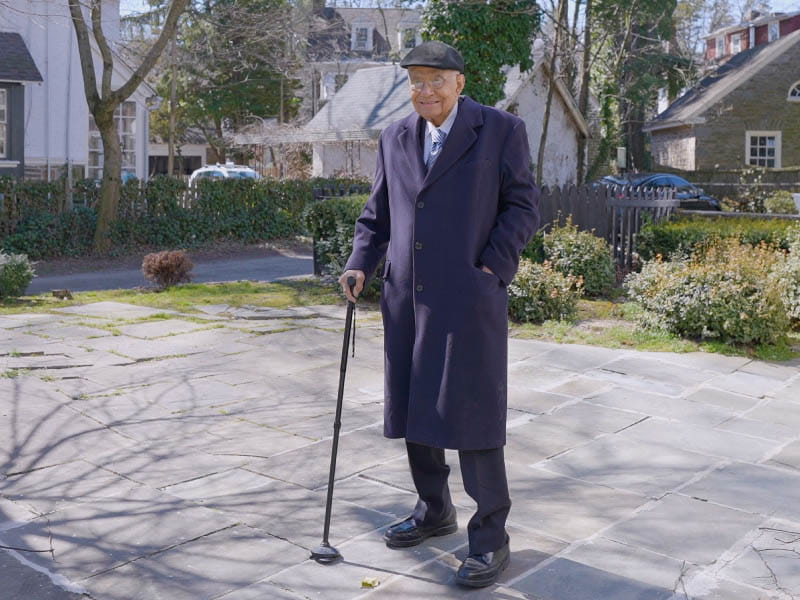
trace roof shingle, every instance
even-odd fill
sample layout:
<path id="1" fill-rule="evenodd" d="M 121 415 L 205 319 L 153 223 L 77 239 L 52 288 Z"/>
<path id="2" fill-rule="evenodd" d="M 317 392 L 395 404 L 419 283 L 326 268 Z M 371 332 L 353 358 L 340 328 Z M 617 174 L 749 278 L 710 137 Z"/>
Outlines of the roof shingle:
<path id="1" fill-rule="evenodd" d="M 13 32 L 0 32 L 0 81 L 27 82 L 39 82 L 44 81 L 25 43 L 20 34 Z"/>

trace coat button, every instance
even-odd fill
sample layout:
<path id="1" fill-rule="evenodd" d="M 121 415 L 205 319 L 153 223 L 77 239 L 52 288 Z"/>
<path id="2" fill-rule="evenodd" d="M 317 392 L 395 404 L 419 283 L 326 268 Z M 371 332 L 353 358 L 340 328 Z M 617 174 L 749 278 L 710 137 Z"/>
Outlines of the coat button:
<path id="1" fill-rule="evenodd" d="M 415 243 L 415 248 L 416 250 L 420 250 L 423 248 L 423 244 L 419 241 Z"/>
<path id="2" fill-rule="evenodd" d="M 424 208 L 425 205 L 423 201 L 418 201 L 416 205 L 418 209 L 420 209 Z"/>
<path id="3" fill-rule="evenodd" d="M 416 291 L 418 292 L 422 292 L 424 288 L 423 289 L 423 285 L 419 284 L 416 287 Z"/>

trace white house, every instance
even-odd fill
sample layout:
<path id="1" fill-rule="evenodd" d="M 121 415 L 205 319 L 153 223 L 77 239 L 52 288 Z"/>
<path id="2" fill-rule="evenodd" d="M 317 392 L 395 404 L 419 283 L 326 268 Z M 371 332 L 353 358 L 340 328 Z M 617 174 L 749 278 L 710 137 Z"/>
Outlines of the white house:
<path id="1" fill-rule="evenodd" d="M 357 70 L 339 91 L 304 128 L 304 135 L 296 135 L 292 141 L 304 141 L 313 143 L 313 175 L 326 177 L 339 174 L 372 176 L 375 165 L 377 146 L 376 140 L 382 130 L 391 123 L 413 112 L 405 70 L 396 65 Z M 550 186 L 575 183 L 577 174 L 577 151 L 579 138 L 590 138 L 589 128 L 567 88 L 557 79 L 550 115 L 543 170 L 543 183 Z M 548 87 L 547 62 L 542 52 L 531 72 L 520 73 L 517 67 L 508 70 L 504 98 L 496 107 L 511 112 L 525 121 L 529 140 L 532 165 L 537 162 Z"/>
<path id="2" fill-rule="evenodd" d="M 26 178 L 52 180 L 69 171 L 72 178 L 97 178 L 101 175 L 103 160 L 101 140 L 91 118 L 85 96 L 77 43 L 66 0 L 15 0 L 10 3 L 0 3 L 0 32 L 14 32 L 21 36 L 44 81 L 25 87 L 24 112 L 13 117 L 24 119 L 24 174 Z M 123 152 L 123 171 L 145 179 L 148 171 L 148 106 L 155 98 L 155 90 L 143 83 L 132 96 L 119 107 L 117 119 Z M 103 0 L 103 30 L 113 50 L 120 37 L 119 14 L 119 0 Z M 131 76 L 132 69 L 115 53 L 112 87 L 117 88 Z M 102 63 L 99 51 L 93 48 L 99 83 Z"/>

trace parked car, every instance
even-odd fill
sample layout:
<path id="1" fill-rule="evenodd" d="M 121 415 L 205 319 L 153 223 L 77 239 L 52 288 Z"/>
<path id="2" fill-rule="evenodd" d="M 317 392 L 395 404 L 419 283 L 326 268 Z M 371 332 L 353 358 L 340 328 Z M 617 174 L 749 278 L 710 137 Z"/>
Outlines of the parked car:
<path id="1" fill-rule="evenodd" d="M 720 200 L 705 194 L 703 190 L 681 177 L 673 174 L 663 173 L 655 173 L 653 174 L 632 174 L 620 177 L 608 175 L 598 180 L 597 184 L 608 185 L 623 185 L 646 188 L 658 188 L 671 187 L 676 189 L 676 197 L 680 200 L 680 208 L 691 210 L 721 210 Z"/>
<path id="2" fill-rule="evenodd" d="M 250 179 L 260 179 L 260 175 L 253 169 L 247 166 L 241 165 L 237 165 L 232 162 L 227 162 L 224 164 L 207 165 L 192 172 L 189 178 L 189 186 L 193 186 L 198 179 L 235 179 L 239 178 Z"/>

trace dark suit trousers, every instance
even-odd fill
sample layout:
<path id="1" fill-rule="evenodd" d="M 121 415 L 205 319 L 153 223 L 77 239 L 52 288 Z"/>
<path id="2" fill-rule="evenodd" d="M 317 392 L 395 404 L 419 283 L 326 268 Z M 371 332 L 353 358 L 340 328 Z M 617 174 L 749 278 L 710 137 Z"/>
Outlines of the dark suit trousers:
<path id="1" fill-rule="evenodd" d="M 477 510 L 468 523 L 469 554 L 495 552 L 506 542 L 505 523 L 511 506 L 505 469 L 503 447 L 494 449 L 469 451 L 459 450 L 459 459 L 465 491 L 477 504 Z M 437 523 L 446 517 L 452 506 L 448 482 L 450 467 L 446 464 L 444 450 L 406 441 L 409 463 L 413 480 L 419 496 L 413 515 L 417 523 L 427 525 Z"/>

